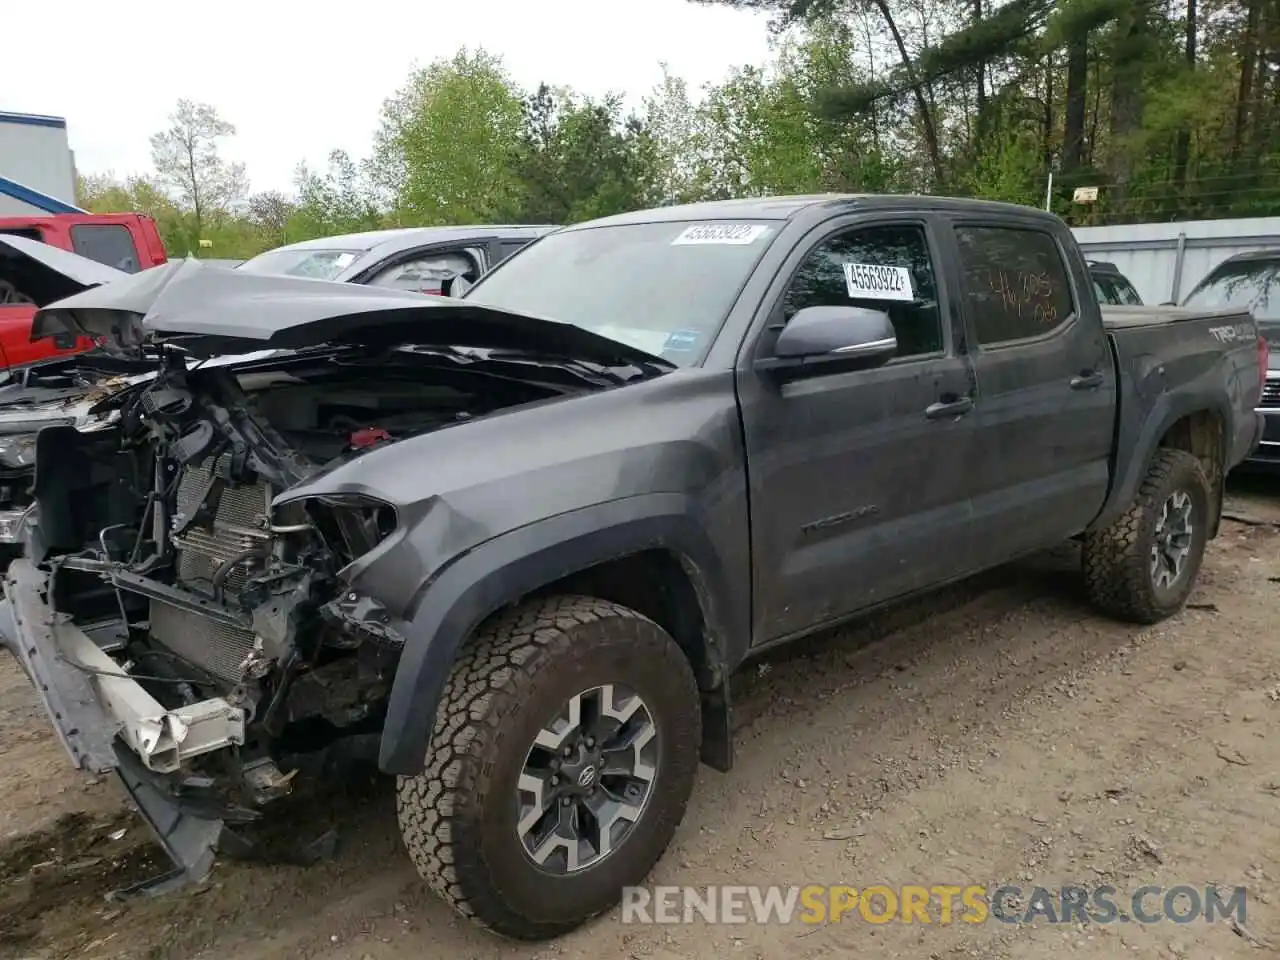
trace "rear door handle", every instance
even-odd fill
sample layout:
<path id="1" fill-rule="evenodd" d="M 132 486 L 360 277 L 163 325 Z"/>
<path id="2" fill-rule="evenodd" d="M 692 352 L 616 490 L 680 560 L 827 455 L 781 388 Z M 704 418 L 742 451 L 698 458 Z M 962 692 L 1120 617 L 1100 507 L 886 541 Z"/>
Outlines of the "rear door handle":
<path id="1" fill-rule="evenodd" d="M 1074 390 L 1085 390 L 1094 389 L 1100 386 L 1103 382 L 1104 378 L 1102 373 L 1095 371 L 1083 371 L 1080 375 L 1073 377 L 1070 381 L 1070 387 Z"/>
<path id="2" fill-rule="evenodd" d="M 925 409 L 925 416 L 930 419 L 941 419 L 958 417 L 968 413 L 973 409 L 974 404 L 972 398 L 962 397 L 954 400 L 943 402 L 936 402 Z"/>

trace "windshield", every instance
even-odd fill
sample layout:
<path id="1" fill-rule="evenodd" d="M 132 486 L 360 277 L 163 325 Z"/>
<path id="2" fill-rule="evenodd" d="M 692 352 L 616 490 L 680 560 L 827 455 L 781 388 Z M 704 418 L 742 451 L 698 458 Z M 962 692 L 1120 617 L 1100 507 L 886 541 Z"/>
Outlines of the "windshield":
<path id="1" fill-rule="evenodd" d="M 1273 326 L 1280 323 L 1280 259 L 1274 260 L 1249 260 L 1223 264 L 1211 272 L 1187 297 L 1182 306 L 1207 309 L 1224 308 L 1238 308 L 1251 310 L 1260 325 Z"/>
<path id="2" fill-rule="evenodd" d="M 699 364 L 758 260 L 779 230 L 776 222 L 729 222 L 659 222 L 597 227 L 553 233 L 525 248 L 493 270 L 465 295 L 465 299 L 516 312 L 568 323 L 659 356 L 681 367 Z"/>
<path id="3" fill-rule="evenodd" d="M 307 249 L 303 250 L 282 248 L 263 253 L 234 268 L 252 273 L 284 275 L 327 280 L 333 280 L 356 260 L 362 251 Z"/>

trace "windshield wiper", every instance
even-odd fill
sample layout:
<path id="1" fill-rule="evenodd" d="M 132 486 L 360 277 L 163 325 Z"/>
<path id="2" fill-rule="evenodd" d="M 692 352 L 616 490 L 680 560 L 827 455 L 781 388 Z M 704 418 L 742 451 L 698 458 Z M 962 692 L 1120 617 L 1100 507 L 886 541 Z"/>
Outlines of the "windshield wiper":
<path id="1" fill-rule="evenodd" d="M 637 376 L 621 372 L 625 369 L 642 369 L 642 376 L 652 376 L 659 372 L 667 372 L 668 368 L 652 363 L 643 368 L 638 364 L 629 362 L 615 366 L 595 362 L 572 356 L 532 351 L 444 345 L 419 345 L 407 344 L 397 348 L 422 355 L 443 356 L 462 363 L 504 362 L 561 369 L 593 383 L 619 385 L 631 382 Z"/>
<path id="2" fill-rule="evenodd" d="M 578 357 L 531 351 L 505 350 L 493 350 L 488 353 L 490 359 L 552 364 L 606 378 L 616 383 L 627 383 L 637 378 L 633 375 L 622 371 L 639 370 L 643 378 L 678 369 L 676 365 L 657 358 L 652 361 L 627 361 L 616 364 L 607 364 L 586 360 Z"/>

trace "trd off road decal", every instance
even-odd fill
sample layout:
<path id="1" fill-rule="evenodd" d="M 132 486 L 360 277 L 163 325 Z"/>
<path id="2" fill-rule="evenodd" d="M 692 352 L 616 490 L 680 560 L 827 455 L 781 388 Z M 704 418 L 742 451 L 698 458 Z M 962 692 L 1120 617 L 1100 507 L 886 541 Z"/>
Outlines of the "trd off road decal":
<path id="1" fill-rule="evenodd" d="M 1254 338 L 1255 334 L 1253 325 L 1249 323 L 1239 323 L 1231 325 L 1209 328 L 1209 334 L 1222 343 L 1232 343 L 1242 340 L 1250 340 Z"/>

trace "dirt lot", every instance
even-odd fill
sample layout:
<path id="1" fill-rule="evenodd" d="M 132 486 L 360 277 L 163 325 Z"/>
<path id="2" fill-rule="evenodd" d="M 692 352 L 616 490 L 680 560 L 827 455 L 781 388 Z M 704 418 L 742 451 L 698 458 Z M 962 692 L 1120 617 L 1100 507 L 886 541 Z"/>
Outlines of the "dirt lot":
<path id="1" fill-rule="evenodd" d="M 654 884 L 1017 883 L 1025 887 L 1109 883 L 1126 895 L 1143 884 L 1246 885 L 1247 925 L 1193 924 L 871 926 L 857 919 L 824 926 L 636 926 L 610 915 L 558 943 L 537 948 L 497 941 L 456 919 L 424 891 L 397 841 L 391 793 L 383 784 L 332 800 L 316 817 L 344 828 L 335 859 L 309 868 L 222 863 L 205 889 L 158 901 L 112 905 L 103 894 L 158 869 L 146 831 L 122 806 L 114 784 L 74 776 L 12 660 L 0 664 L 0 957 L 174 958 L 321 958 L 343 960 L 612 956 L 630 958 L 827 956 L 1029 958 L 1064 949 L 1079 957 L 1258 957 L 1280 953 L 1280 564 L 1280 480 L 1236 482 L 1229 510 L 1255 522 L 1229 521 L 1211 551 L 1190 610 L 1164 625 L 1143 631 L 1095 617 L 1081 602 L 1072 547 L 999 571 L 873 621 L 823 637 L 743 672 L 737 684 L 738 768 L 729 776 L 703 770 L 686 822 L 652 878 Z"/>

